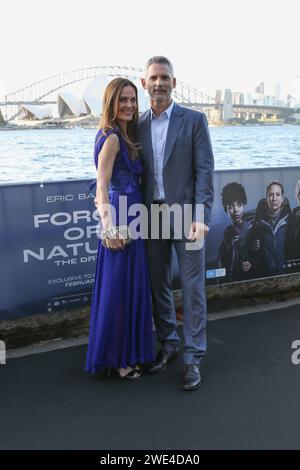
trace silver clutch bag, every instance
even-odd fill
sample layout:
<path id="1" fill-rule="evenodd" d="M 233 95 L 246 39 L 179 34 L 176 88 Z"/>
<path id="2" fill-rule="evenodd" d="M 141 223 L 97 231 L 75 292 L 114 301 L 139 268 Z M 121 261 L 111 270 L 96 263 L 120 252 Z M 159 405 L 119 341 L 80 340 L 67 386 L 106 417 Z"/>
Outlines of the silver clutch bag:
<path id="1" fill-rule="evenodd" d="M 120 234 L 120 238 L 124 239 L 126 245 L 130 243 L 131 241 L 131 235 L 129 227 L 125 225 L 121 225 L 123 226 L 116 226 L 116 232 L 115 239 L 116 237 L 117 239 Z M 102 243 L 105 248 L 107 248 L 106 238 L 104 238 L 103 240 L 102 238 Z"/>

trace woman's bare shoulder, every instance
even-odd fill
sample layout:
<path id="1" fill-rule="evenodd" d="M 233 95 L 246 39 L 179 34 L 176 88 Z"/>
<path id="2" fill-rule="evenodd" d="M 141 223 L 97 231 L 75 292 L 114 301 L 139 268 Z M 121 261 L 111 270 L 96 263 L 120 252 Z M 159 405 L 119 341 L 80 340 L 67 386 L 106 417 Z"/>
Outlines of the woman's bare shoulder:
<path id="1" fill-rule="evenodd" d="M 108 150 L 119 150 L 120 145 L 119 142 L 119 138 L 117 134 L 115 133 L 110 133 L 107 137 L 104 143 L 105 148 Z"/>

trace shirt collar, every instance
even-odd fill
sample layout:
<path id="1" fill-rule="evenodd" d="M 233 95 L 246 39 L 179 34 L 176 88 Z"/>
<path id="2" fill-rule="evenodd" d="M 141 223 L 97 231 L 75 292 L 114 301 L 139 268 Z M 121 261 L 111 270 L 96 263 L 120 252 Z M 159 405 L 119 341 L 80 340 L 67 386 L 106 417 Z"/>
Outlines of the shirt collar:
<path id="1" fill-rule="evenodd" d="M 170 105 L 160 116 L 161 116 L 165 114 L 166 115 L 169 120 L 171 115 L 171 114 L 174 107 L 175 103 L 173 100 Z M 153 112 L 152 108 L 150 108 L 151 115 L 151 119 L 155 118 L 159 119 L 158 118 Z"/>

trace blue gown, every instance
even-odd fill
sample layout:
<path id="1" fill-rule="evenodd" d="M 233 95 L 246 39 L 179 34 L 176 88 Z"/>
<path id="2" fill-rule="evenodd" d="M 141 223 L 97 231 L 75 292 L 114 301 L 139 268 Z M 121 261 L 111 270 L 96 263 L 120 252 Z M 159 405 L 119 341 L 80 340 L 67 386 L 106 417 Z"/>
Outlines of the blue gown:
<path id="1" fill-rule="evenodd" d="M 153 346 L 151 294 L 147 260 L 144 240 L 139 238 L 130 242 L 123 250 L 113 251 L 106 248 L 99 242 L 96 270 L 91 309 L 89 341 L 85 371 L 94 373 L 104 368 L 123 368 L 152 361 L 154 357 Z M 98 155 L 108 135 L 113 132 L 119 136 L 120 150 L 115 159 L 109 190 L 110 203 L 116 208 L 117 226 L 119 211 L 119 195 L 126 195 L 128 208 L 133 204 L 142 202 L 142 198 L 140 186 L 140 177 L 143 171 L 142 163 L 139 159 L 131 160 L 124 140 L 118 130 L 114 129 L 105 136 L 101 130 L 97 133 L 94 154 L 96 168 L 98 164 Z M 127 225 L 135 218 L 127 214 Z"/>

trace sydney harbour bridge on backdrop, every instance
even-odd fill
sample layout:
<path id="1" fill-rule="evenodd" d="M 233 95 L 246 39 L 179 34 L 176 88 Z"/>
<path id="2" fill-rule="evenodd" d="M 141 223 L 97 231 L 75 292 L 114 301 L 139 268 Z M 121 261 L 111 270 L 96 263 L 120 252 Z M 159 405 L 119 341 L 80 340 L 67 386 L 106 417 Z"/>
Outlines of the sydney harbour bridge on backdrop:
<path id="1" fill-rule="evenodd" d="M 58 95 L 66 88 L 84 81 L 92 80 L 104 76 L 110 79 L 119 76 L 127 77 L 137 82 L 142 75 L 143 70 L 138 68 L 123 66 L 106 66 L 83 68 L 57 74 L 5 95 L 3 101 L 0 102 L 0 111 L 5 121 L 9 122 L 29 116 L 34 119 L 34 109 L 45 109 L 58 104 Z M 246 121 L 255 120 L 271 120 L 285 119 L 294 112 L 292 108 L 285 106 L 269 106 L 254 104 L 237 104 L 233 103 L 231 94 L 225 94 L 223 101 L 219 101 L 205 93 L 179 80 L 173 94 L 175 102 L 206 113 L 209 122 L 228 121 L 235 119 Z M 78 112 L 77 116 L 97 116 L 86 102 L 83 112 Z M 58 123 L 62 116 L 60 112 L 57 116 Z M 49 117 L 44 111 L 44 116 Z M 71 110 L 66 106 L 69 110 L 71 116 Z"/>

